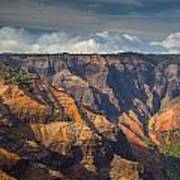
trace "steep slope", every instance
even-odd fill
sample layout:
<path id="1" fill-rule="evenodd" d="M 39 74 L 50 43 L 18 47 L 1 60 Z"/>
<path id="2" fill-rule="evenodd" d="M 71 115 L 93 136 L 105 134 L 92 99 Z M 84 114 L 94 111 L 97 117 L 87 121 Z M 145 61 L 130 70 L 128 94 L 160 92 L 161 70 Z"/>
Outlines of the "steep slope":
<path id="1" fill-rule="evenodd" d="M 149 124 L 149 134 L 155 144 L 159 145 L 168 144 L 174 141 L 172 140 L 174 139 L 178 139 L 174 136 L 176 136 L 176 130 L 180 129 L 180 101 L 179 96 L 168 103 L 167 102 L 166 106 L 161 109 L 161 111 L 156 114 L 150 119 Z M 179 136 L 178 138 L 180 138 Z"/>
<path id="2" fill-rule="evenodd" d="M 63 89 L 74 97 L 78 103 L 82 101 L 96 111 L 105 113 L 110 119 L 117 119 L 118 115 L 131 110 L 135 112 L 140 120 L 142 121 L 159 110 L 162 103 L 165 103 L 174 97 L 179 95 L 179 55 L 175 56 L 171 55 L 167 56 L 156 56 L 126 53 L 128 54 L 108 55 L 73 55 L 69 54 L 51 55 L 1 55 L 0 60 L 1 62 L 5 62 L 13 66 L 20 66 L 32 73 L 38 74 L 43 79 L 48 79 L 55 87 Z"/>
<path id="3" fill-rule="evenodd" d="M 24 81 L 19 84 L 17 77 L 10 82 L 12 76 L 3 73 L 10 73 L 14 70 L 6 72 L 7 68 L 4 64 L 1 68 L 0 91 L 0 169 L 2 169 L 0 176 L 5 179 L 27 179 L 31 180 L 36 178 L 41 179 L 124 179 L 122 178 L 139 179 L 143 176 L 143 166 L 137 162 L 133 162 L 134 158 L 131 152 L 130 146 L 122 132 L 118 131 L 113 131 L 115 127 L 107 120 L 102 116 L 101 118 L 97 115 L 89 110 L 77 106 L 73 98 L 64 91 L 56 89 L 44 81 L 37 78 L 28 80 L 28 86 Z M 88 117 L 88 114 L 92 114 L 97 117 L 96 121 Z M 110 130 L 106 131 L 103 122 L 106 122 Z M 122 144 L 122 148 L 117 148 L 116 144 L 120 147 Z M 98 119 L 104 119 L 102 123 Z M 127 177 L 130 172 L 131 177 Z M 29 90 L 29 84 L 32 84 Z M 125 153 L 122 149 L 126 149 Z M 124 169 L 119 168 L 124 167 Z"/>
<path id="4" fill-rule="evenodd" d="M 62 54 L 52 55 L 22 55 L 6 54 L 0 55 L 0 62 L 6 64 L 14 68 L 21 68 L 30 73 L 30 80 L 34 79 L 30 86 L 26 78 L 15 78 L 21 82 L 17 85 L 23 87 L 14 91 L 14 96 L 8 97 L 7 91 L 2 89 L 3 100 L 12 112 L 16 114 L 17 118 L 24 119 L 37 138 L 37 142 L 54 151 L 59 152 L 65 156 L 72 151 L 72 144 L 79 145 L 87 155 L 83 155 L 83 166 L 73 167 L 73 172 L 77 171 L 82 172 L 84 168 L 88 169 L 88 174 L 97 177 L 97 171 L 101 172 L 104 168 L 100 168 L 101 164 L 94 165 L 93 155 L 99 147 L 96 143 L 103 142 L 100 149 L 106 148 L 106 152 L 111 158 L 107 159 L 100 153 L 106 167 L 105 175 L 110 174 L 106 170 L 110 168 L 110 162 L 117 162 L 109 154 L 117 154 L 125 159 L 138 161 L 144 168 L 143 179 L 165 179 L 161 161 L 162 146 L 168 146 L 179 139 L 179 113 L 180 77 L 179 75 L 180 55 L 145 55 L 133 53 L 124 53 L 115 55 L 99 55 L 95 54 L 85 55 Z M 88 140 L 88 148 L 78 141 L 80 136 Z M 28 87 L 22 85 L 23 80 Z M 179 144 L 176 149 L 179 153 Z M 23 94 L 28 95 L 25 98 Z M 119 145 L 115 145 L 118 141 Z"/>
<path id="5" fill-rule="evenodd" d="M 171 179 L 175 180 L 179 179 L 180 173 L 179 169 L 180 163 L 180 102 L 179 97 L 177 97 L 172 100 L 164 106 L 162 108 L 160 112 L 156 114 L 150 119 L 149 124 L 149 135 L 154 143 L 157 145 L 159 150 L 162 155 L 162 161 L 167 173 L 168 178 Z"/>
<path id="6" fill-rule="evenodd" d="M 120 127 L 130 143 L 132 151 L 137 160 L 143 164 L 146 174 L 148 174 L 147 179 L 162 179 L 164 178 L 163 171 L 162 173 L 163 166 L 162 166 L 159 153 L 154 149 L 152 151 L 152 147 L 156 146 L 152 144 L 150 139 L 146 134 L 144 131 L 144 129 L 142 123 L 138 120 L 136 114 L 130 111 L 129 113 L 125 113 L 120 117 L 119 122 L 119 127 Z M 153 167 L 152 165 L 153 163 Z"/>

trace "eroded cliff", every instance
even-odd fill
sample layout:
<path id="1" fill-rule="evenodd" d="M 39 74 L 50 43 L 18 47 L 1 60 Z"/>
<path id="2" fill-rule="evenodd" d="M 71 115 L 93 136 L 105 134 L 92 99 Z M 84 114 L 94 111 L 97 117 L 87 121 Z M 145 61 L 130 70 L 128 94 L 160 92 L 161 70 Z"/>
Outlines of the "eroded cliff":
<path id="1" fill-rule="evenodd" d="M 11 55 L 5 54 L 0 56 L 0 62 L 17 71 L 9 70 L 16 76 L 8 81 L 9 76 L 2 77 L 0 82 L 1 112 L 2 139 L 1 146 L 8 153 L 14 153 L 22 160 L 18 160 L 26 167 L 20 172 L 18 172 L 18 165 L 10 163 L 10 167 L 5 162 L 1 169 L 6 173 L 15 178 L 28 178 L 28 174 L 32 172 L 43 174 L 49 178 L 82 179 L 86 178 L 93 179 L 164 179 L 168 178 L 170 179 L 178 177 L 178 169 L 175 176 L 171 176 L 173 171 L 163 171 L 168 168 L 164 165 L 165 157 L 170 155 L 179 158 L 179 130 L 180 126 L 179 111 L 179 97 L 180 93 L 179 78 L 179 55 L 145 55 L 129 53 L 114 55 L 72 55 L 68 54 L 54 55 Z M 175 144 L 175 148 L 178 153 L 172 151 L 172 144 Z M 26 176 L 21 172 L 25 172 Z"/>

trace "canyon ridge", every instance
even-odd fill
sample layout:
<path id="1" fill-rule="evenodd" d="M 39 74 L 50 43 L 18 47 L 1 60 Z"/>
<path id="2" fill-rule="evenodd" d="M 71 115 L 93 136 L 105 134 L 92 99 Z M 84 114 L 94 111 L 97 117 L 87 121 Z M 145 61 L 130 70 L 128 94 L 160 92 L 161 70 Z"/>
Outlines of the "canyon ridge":
<path id="1" fill-rule="evenodd" d="M 9 180 L 19 179 L 24 180 L 64 179 L 71 180 L 94 180 L 98 179 L 107 180 L 177 180 L 180 176 L 180 61 L 180 55 L 162 55 L 130 53 L 108 54 L 65 54 L 40 55 L 30 54 L 0 54 L 0 179 Z"/>

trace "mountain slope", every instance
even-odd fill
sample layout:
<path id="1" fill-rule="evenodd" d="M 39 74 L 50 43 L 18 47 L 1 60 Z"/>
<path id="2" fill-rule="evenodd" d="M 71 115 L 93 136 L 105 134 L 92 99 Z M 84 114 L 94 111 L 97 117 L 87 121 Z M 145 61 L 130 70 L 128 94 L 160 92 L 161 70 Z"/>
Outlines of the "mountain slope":
<path id="1" fill-rule="evenodd" d="M 16 119 L 17 124 L 25 123 L 28 126 L 23 131 L 28 133 L 36 139 L 28 141 L 33 146 L 55 152 L 63 156 L 62 160 L 71 164 L 66 168 L 71 170 L 69 176 L 74 176 L 76 180 L 81 177 L 98 178 L 107 179 L 105 178 L 117 179 L 124 176 L 125 178 L 135 166 L 136 171 L 132 172 L 133 176 L 128 178 L 159 179 L 165 179 L 165 175 L 170 179 L 174 178 L 163 162 L 167 154 L 164 152 L 169 143 L 178 142 L 179 137 L 178 133 L 180 127 L 179 120 L 179 107 L 180 83 L 179 73 L 180 55 L 146 55 L 131 53 L 125 53 L 114 55 L 99 55 L 95 54 L 87 55 L 73 55 L 69 54 L 51 55 L 26 55 L 4 54 L 0 55 L 0 62 L 10 68 L 8 70 L 15 78 L 7 76 L 1 82 L 1 96 L 3 108 L 8 106 L 8 117 L 1 121 L 4 123 L 12 123 L 8 118 Z M 50 164 L 55 160 L 40 161 L 42 167 L 36 164 L 35 167 L 44 171 L 55 166 Z M 61 169 L 59 176 L 69 178 L 65 172 L 61 165 L 55 165 L 56 169 Z M 120 166 L 127 167 L 128 171 L 120 171 Z M 76 152 L 73 145 L 80 147 L 80 151 Z M 77 155 L 83 159 L 77 160 Z M 78 155 L 82 150 L 83 156 Z M 163 168 L 165 168 L 167 173 L 165 174 Z M 178 144 L 177 151 L 180 151 Z M 176 157 L 179 158 L 178 153 Z"/>
<path id="2" fill-rule="evenodd" d="M 101 117 L 86 109 L 81 110 L 76 104 L 73 98 L 63 91 L 53 87 L 46 82 L 39 79 L 31 79 L 30 83 L 32 88 L 30 90 L 26 87 L 26 83 L 19 85 L 17 79 L 10 83 L 7 78 L 3 73 L 7 73 L 7 69 L 2 71 L 4 65 L 1 69 L 0 92 L 0 140 L 0 159 L 1 177 L 5 179 L 37 179 L 63 179 L 107 179 L 112 176 L 113 179 L 128 178 L 129 172 L 131 175 L 130 179 L 139 179 L 143 174 L 143 168 L 138 162 L 134 162 L 135 158 L 133 158 L 129 144 L 122 132 L 118 130 L 114 131 L 114 125 L 107 121 L 105 117 Z M 105 133 L 102 132 L 103 128 L 98 128 L 100 124 L 104 125 L 101 119 L 107 123 L 109 130 Z M 96 122 L 86 117 L 92 114 L 96 117 Z M 121 170 L 117 166 L 126 168 Z M 124 149 L 120 146 L 122 145 Z"/>

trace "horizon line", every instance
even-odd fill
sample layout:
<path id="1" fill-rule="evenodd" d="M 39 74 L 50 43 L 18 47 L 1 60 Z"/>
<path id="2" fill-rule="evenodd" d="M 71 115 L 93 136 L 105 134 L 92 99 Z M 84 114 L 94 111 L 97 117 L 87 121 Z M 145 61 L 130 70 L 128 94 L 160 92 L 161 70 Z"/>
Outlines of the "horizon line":
<path id="1" fill-rule="evenodd" d="M 180 55 L 180 51 L 179 53 L 167 53 L 169 52 L 159 53 L 160 52 L 156 53 L 156 52 L 149 53 L 141 52 L 143 53 L 139 52 L 128 51 L 126 52 L 110 53 L 72 53 L 68 52 L 52 53 L 20 53 L 16 52 L 18 53 L 10 52 L 0 52 L 0 55 L 38 55 L 36 56 L 41 55 L 51 55 L 49 56 L 54 55 L 120 55 L 127 54 L 142 55 L 166 55 L 164 56 L 171 55 Z"/>

